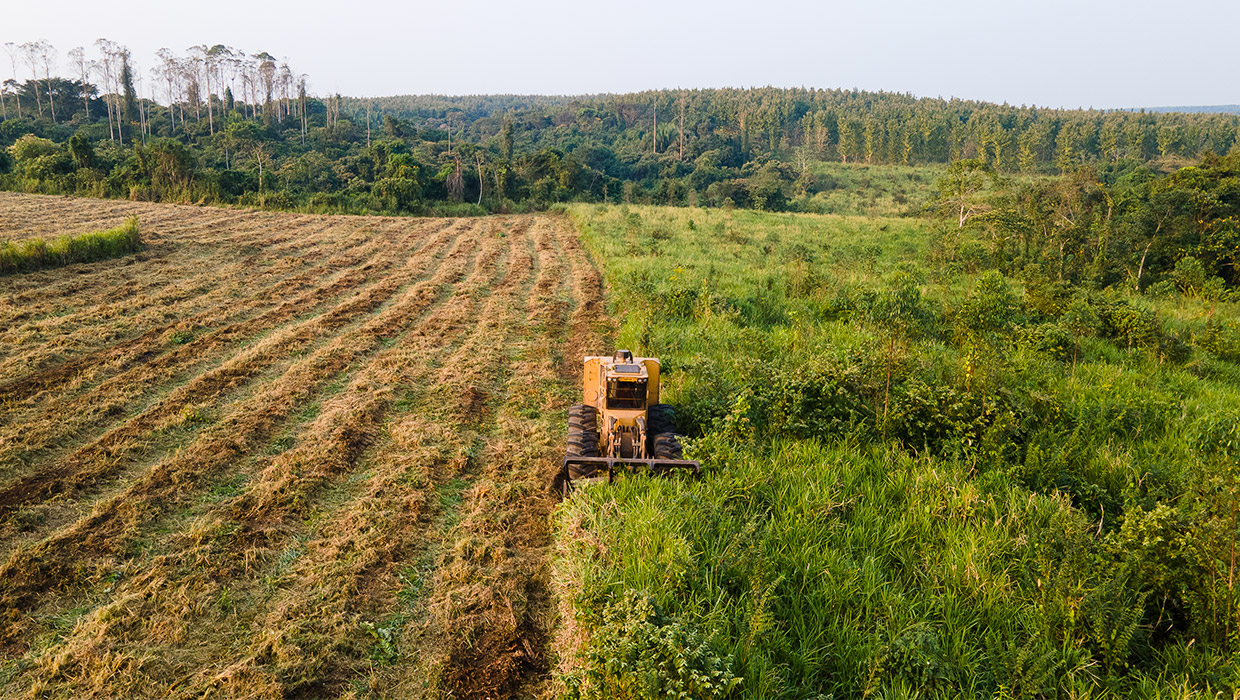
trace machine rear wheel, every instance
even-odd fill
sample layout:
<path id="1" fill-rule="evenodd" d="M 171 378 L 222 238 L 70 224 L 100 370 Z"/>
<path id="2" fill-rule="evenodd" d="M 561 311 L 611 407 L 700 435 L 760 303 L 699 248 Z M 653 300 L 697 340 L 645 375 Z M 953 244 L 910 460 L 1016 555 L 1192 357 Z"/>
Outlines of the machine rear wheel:
<path id="1" fill-rule="evenodd" d="M 679 460 L 683 459 L 683 449 L 676 435 L 670 432 L 667 432 L 654 435 L 653 440 L 653 454 L 656 459 L 670 459 Z"/>
<path id="2" fill-rule="evenodd" d="M 567 457 L 597 457 L 601 454 L 599 450 L 600 438 L 597 429 L 597 411 L 594 407 L 585 405 L 574 405 L 569 410 L 566 450 Z M 580 465 L 569 465 L 569 478 L 578 478 L 591 476 L 597 469 Z"/>

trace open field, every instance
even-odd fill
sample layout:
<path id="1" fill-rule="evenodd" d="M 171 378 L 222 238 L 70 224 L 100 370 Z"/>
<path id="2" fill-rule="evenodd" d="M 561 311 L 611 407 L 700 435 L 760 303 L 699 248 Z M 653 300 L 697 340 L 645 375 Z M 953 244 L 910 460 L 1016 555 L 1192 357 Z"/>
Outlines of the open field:
<path id="1" fill-rule="evenodd" d="M 453 220 L 313 216 L 0 194 L 0 237 L 9 240 L 100 230 L 138 216 L 146 249 L 134 256 L 7 277 L 0 281 L 0 682 L 4 697 L 488 697 L 540 693 L 552 663 L 549 645 L 554 616 L 545 563 L 553 501 L 544 493 L 561 451 L 563 408 L 572 402 L 575 360 L 605 333 L 601 281 L 564 219 L 524 216 Z"/>

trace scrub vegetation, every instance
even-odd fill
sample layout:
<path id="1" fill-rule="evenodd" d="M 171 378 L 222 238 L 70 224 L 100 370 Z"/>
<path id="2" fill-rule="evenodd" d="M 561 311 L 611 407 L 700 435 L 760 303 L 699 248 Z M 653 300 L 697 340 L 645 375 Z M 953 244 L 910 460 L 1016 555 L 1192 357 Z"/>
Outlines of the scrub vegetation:
<path id="1" fill-rule="evenodd" d="M 585 697 L 788 697 L 1230 697 L 1240 690 L 1240 592 L 1236 579 L 1240 474 L 1240 307 L 1203 286 L 1223 286 L 1192 257 L 1160 272 L 1155 295 L 1070 277 L 1034 263 L 986 226 L 958 228 L 956 220 L 842 217 L 584 204 L 568 210 L 603 270 L 620 327 L 615 344 L 663 360 L 665 399 L 676 405 L 689 456 L 708 466 L 701 480 L 635 478 L 579 490 L 558 509 L 556 579 L 565 617 L 563 678 L 570 695 Z"/>

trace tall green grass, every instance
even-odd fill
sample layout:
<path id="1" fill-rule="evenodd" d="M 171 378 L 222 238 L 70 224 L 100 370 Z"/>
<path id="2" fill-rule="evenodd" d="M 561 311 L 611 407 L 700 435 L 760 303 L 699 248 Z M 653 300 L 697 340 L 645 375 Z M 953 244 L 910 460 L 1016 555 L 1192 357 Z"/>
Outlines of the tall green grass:
<path id="1" fill-rule="evenodd" d="M 913 220 L 584 206 L 569 209 L 607 278 L 613 309 L 622 321 L 616 345 L 663 358 L 665 399 L 677 404 L 690 455 L 703 460 L 708 472 L 700 481 L 631 479 L 579 491 L 557 511 L 560 581 L 576 594 L 573 614 L 589 635 L 569 688 L 583 697 L 662 697 L 680 691 L 698 697 L 1232 697 L 1240 688 L 1240 588 L 1233 558 L 1240 479 L 1240 368 L 1227 356 L 1240 310 L 1231 302 L 1202 307 L 1075 289 L 1073 312 L 1049 311 L 1036 286 L 935 261 L 931 224 Z"/>
<path id="2" fill-rule="evenodd" d="M 74 236 L 64 235 L 49 241 L 41 238 L 28 239 L 16 242 L 10 241 L 0 242 L 0 275 L 102 260 L 123 256 L 140 250 L 142 246 L 137 217 L 131 217 L 126 223 L 113 229 Z"/>

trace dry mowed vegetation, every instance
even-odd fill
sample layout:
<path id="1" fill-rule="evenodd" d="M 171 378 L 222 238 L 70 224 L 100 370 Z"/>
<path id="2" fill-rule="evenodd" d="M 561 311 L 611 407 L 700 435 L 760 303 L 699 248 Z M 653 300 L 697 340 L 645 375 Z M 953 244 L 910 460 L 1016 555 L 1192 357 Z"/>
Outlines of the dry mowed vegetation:
<path id="1" fill-rule="evenodd" d="M 601 338 L 601 280 L 565 220 L 526 216 L 459 219 L 332 217 L 0 194 L 0 239 L 101 230 L 138 215 L 147 249 L 126 258 L 0 278 L 0 695 L 7 697 L 494 697 L 545 693 L 554 611 L 547 584 L 549 482 L 561 450 L 563 408 L 572 403 L 578 358 Z"/>

